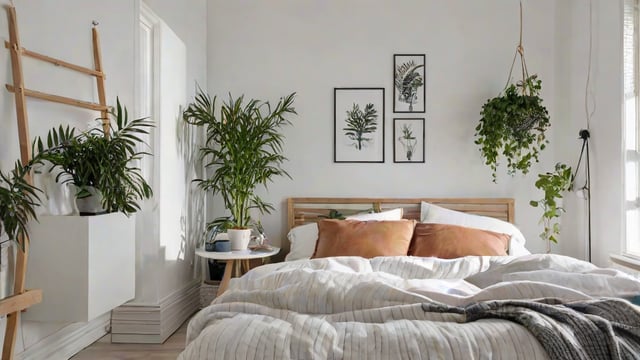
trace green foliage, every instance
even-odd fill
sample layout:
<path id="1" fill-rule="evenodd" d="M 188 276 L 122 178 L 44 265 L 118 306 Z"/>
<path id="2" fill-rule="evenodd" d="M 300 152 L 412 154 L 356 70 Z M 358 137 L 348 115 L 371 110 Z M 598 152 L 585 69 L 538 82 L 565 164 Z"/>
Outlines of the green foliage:
<path id="1" fill-rule="evenodd" d="M 360 109 L 359 105 L 354 103 L 352 110 L 346 111 L 347 117 L 346 121 L 347 127 L 343 128 L 345 134 L 350 140 L 354 141 L 354 145 L 358 150 L 362 150 L 363 146 L 368 142 L 372 140 L 364 135 L 374 133 L 377 129 L 377 111 L 372 103 L 367 104 L 365 107 L 364 112 Z"/>
<path id="2" fill-rule="evenodd" d="M 0 234 L 6 233 L 9 239 L 15 241 L 24 251 L 24 243 L 22 239 L 28 238 L 28 232 L 27 223 L 32 219 L 38 220 L 34 208 L 39 206 L 40 199 L 38 194 L 41 190 L 29 184 L 27 178 L 30 174 L 33 165 L 40 162 L 40 158 L 35 158 L 26 165 L 22 165 L 21 161 L 16 161 L 13 169 L 7 174 L 0 172 Z"/>
<path id="3" fill-rule="evenodd" d="M 145 118 L 129 120 L 127 109 L 117 100 L 117 107 L 109 112 L 115 121 L 115 127 L 112 120 L 109 133 L 105 134 L 101 127 L 76 134 L 76 129 L 62 126 L 50 130 L 47 136 L 45 149 L 42 139 L 36 138 L 35 143 L 42 158 L 54 164 L 51 170 L 58 168 L 62 170 L 55 180 L 64 183 L 73 183 L 78 189 L 77 197 L 81 198 L 90 196 L 87 187 L 94 187 L 103 194 L 102 204 L 107 212 L 121 212 L 128 215 L 141 209 L 137 201 L 152 197 L 152 189 L 143 177 L 137 163 L 145 155 L 151 154 L 138 150 L 138 145 L 144 142 L 139 136 L 148 133 L 153 124 Z"/>
<path id="4" fill-rule="evenodd" d="M 395 77 L 395 86 L 398 92 L 398 100 L 409 104 L 409 111 L 413 110 L 413 105 L 417 100 L 417 89 L 425 83 L 422 76 L 418 70 L 425 65 L 416 65 L 414 61 L 410 61 L 396 66 Z"/>
<path id="5" fill-rule="evenodd" d="M 405 149 L 407 160 L 411 160 L 417 144 L 417 140 L 415 136 L 413 136 L 413 132 L 411 126 L 407 124 L 403 124 L 401 131 L 402 131 L 402 135 L 398 139 Z"/>
<path id="6" fill-rule="evenodd" d="M 290 176 L 281 166 L 286 159 L 283 153 L 284 136 L 279 129 L 292 123 L 285 117 L 296 113 L 293 104 L 295 92 L 281 99 L 273 110 L 269 103 L 251 99 L 245 103 L 244 96 L 235 99 L 229 95 L 229 101 L 220 106 L 219 115 L 216 115 L 216 98 L 212 98 L 199 88 L 194 102 L 189 104 L 183 114 L 183 120 L 192 125 L 204 127 L 206 132 L 206 143 L 200 150 L 200 154 L 208 168 L 214 170 L 211 178 L 194 180 L 202 190 L 221 195 L 226 208 L 230 211 L 231 217 L 219 218 L 208 224 L 208 227 L 223 224 L 229 227 L 246 228 L 250 225 L 250 215 L 249 210 L 254 208 L 263 213 L 269 213 L 275 208 L 254 193 L 256 186 L 261 184 L 266 188 L 268 183 L 276 176 Z"/>
<path id="7" fill-rule="evenodd" d="M 539 161 L 539 152 L 545 149 L 547 142 L 545 132 L 550 125 L 550 121 L 547 109 L 542 104 L 542 99 L 538 96 L 541 89 L 541 80 L 538 80 L 535 74 L 516 84 L 510 84 L 500 96 L 488 100 L 482 107 L 480 122 L 475 129 L 476 144 L 480 146 L 480 151 L 485 160 L 485 164 L 491 167 L 493 181 L 496 182 L 496 173 L 499 162 L 499 157 L 503 156 L 507 161 L 507 173 L 512 176 L 518 171 L 527 174 L 532 163 Z"/>
<path id="8" fill-rule="evenodd" d="M 563 192 L 569 190 L 572 184 L 573 180 L 571 172 L 571 168 L 564 164 L 557 163 L 554 171 L 538 175 L 538 179 L 535 184 L 536 188 L 544 191 L 544 196 L 541 200 L 535 201 L 530 201 L 530 205 L 534 207 L 541 207 L 543 211 L 540 221 L 544 226 L 544 231 L 539 235 L 542 239 L 551 242 L 557 243 L 557 236 L 561 230 L 558 221 L 561 213 L 565 211 L 558 202 L 563 198 Z M 551 251 L 548 246 L 547 251 Z"/>
<path id="9" fill-rule="evenodd" d="M 332 219 L 345 220 L 346 218 L 342 213 L 335 209 L 330 209 L 328 214 L 326 215 L 320 215 L 317 217 L 321 218 Z"/>

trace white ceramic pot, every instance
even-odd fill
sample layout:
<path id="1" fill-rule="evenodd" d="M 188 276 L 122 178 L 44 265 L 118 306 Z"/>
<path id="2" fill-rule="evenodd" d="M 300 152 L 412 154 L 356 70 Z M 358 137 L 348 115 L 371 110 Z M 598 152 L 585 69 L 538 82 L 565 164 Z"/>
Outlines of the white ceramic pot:
<path id="1" fill-rule="evenodd" d="M 106 213 L 106 211 L 102 205 L 102 195 L 100 191 L 93 187 L 86 187 L 87 191 L 92 195 L 82 198 L 76 198 L 76 206 L 80 215 L 94 215 Z"/>
<path id="2" fill-rule="evenodd" d="M 0 299 L 13 295 L 16 252 L 16 244 L 10 240 L 0 245 Z"/>
<path id="3" fill-rule="evenodd" d="M 231 250 L 235 251 L 240 250 L 246 250 L 248 246 L 251 236 L 252 229 L 228 229 L 227 234 L 231 244 Z"/>

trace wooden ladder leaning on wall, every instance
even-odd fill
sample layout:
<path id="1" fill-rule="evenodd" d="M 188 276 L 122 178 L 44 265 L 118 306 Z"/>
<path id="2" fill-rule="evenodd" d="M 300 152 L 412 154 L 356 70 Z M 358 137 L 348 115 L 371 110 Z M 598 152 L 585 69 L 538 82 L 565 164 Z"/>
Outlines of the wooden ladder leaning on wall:
<path id="1" fill-rule="evenodd" d="M 97 23 L 93 22 L 92 33 L 94 64 L 94 69 L 79 66 L 28 50 L 20 46 L 18 31 L 16 11 L 14 6 L 8 5 L 6 9 L 8 14 L 9 40 L 5 42 L 5 47 L 10 51 L 12 67 L 13 85 L 6 84 L 7 91 L 15 93 L 15 100 L 21 161 L 24 165 L 32 159 L 26 101 L 26 96 L 92 110 L 100 111 L 104 133 L 108 137 L 110 126 L 104 84 L 106 78 L 102 68 L 99 37 L 96 27 Z M 21 56 L 26 56 L 82 73 L 96 77 L 99 104 L 56 95 L 49 94 L 25 88 L 24 83 Z M 18 238 L 19 243 L 24 245 L 24 251 L 17 250 L 14 287 L 14 295 L 0 300 L 0 316 L 7 315 L 7 322 L 1 360 L 13 359 L 16 336 L 21 312 L 33 305 L 42 301 L 42 293 L 40 289 L 25 290 L 25 281 L 29 248 L 29 238 Z M 33 183 L 30 174 L 26 180 Z"/>

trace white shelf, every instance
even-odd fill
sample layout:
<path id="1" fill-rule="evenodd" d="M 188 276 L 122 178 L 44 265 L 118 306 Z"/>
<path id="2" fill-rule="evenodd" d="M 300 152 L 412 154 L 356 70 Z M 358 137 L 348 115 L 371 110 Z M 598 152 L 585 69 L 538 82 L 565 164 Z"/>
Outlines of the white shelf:
<path id="1" fill-rule="evenodd" d="M 38 288 L 43 290 L 43 303 L 31 307 L 23 315 L 26 320 L 41 321 L 88 321 L 109 311 L 135 297 L 135 216 L 128 217 L 118 213 L 97 216 L 39 216 L 39 223 L 31 223 L 31 242 L 26 281 L 26 288 Z"/>

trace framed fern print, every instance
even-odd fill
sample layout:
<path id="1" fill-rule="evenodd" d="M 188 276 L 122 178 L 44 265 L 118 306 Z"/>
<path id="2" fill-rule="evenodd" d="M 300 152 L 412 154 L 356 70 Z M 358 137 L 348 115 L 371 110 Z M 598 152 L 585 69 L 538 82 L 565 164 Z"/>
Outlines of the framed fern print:
<path id="1" fill-rule="evenodd" d="M 393 137 L 394 141 L 393 154 L 395 163 L 425 163 L 425 118 L 394 118 L 393 125 Z"/>
<path id="2" fill-rule="evenodd" d="M 334 88 L 334 163 L 384 163 L 384 139 L 385 119 L 384 88 Z"/>
<path id="3" fill-rule="evenodd" d="M 397 113 L 425 113 L 425 54 L 396 54 L 394 57 L 394 78 L 393 111 Z"/>

